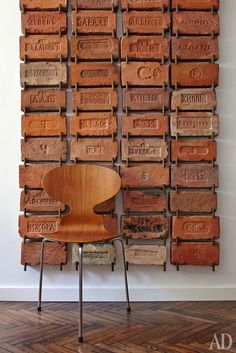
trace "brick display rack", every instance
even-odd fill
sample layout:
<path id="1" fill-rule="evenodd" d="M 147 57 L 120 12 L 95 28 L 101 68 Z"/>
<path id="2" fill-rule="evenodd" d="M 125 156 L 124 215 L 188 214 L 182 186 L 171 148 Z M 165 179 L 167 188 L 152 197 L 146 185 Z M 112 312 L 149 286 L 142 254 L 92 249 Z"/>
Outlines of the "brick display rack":
<path id="1" fill-rule="evenodd" d="M 198 265 L 215 267 L 219 262 L 220 219 L 216 216 L 218 175 L 216 138 L 219 132 L 219 117 L 216 113 L 216 95 L 215 88 L 219 83 L 219 56 L 218 37 L 220 30 L 218 11 L 220 0 L 119 0 L 84 1 L 80 0 L 20 0 L 22 32 L 20 39 L 20 70 L 22 122 L 21 154 L 23 163 L 19 169 L 21 196 L 20 201 L 19 234 L 22 238 L 21 262 L 25 269 L 39 264 L 40 234 L 56 231 L 66 206 L 50 198 L 42 189 L 42 178 L 50 169 L 63 164 L 92 163 L 119 170 L 122 181 L 123 210 L 118 209 L 114 198 L 96 207 L 96 212 L 102 214 L 107 228 L 113 232 L 121 231 L 126 239 L 127 265 L 149 265 L 166 267 L 170 248 L 170 262 L 179 270 L 181 265 Z M 104 243 L 97 245 L 88 244 L 84 254 L 86 265 L 110 265 L 114 271 L 116 260 L 116 250 L 113 244 Z M 64 266 L 67 262 L 67 253 L 71 248 L 46 242 L 45 264 Z M 72 247 L 72 261 L 78 270 L 78 248 L 76 244 Z"/>

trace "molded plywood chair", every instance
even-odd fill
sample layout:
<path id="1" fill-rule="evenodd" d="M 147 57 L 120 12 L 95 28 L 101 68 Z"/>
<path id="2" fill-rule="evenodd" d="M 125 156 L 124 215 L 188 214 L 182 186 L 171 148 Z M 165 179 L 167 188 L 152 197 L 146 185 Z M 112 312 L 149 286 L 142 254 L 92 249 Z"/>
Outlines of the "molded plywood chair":
<path id="1" fill-rule="evenodd" d="M 83 342 L 82 327 L 82 320 L 83 284 L 82 280 L 83 270 L 83 244 L 87 243 L 111 240 L 119 240 L 122 246 L 122 251 L 125 283 L 127 306 L 127 310 L 130 311 L 130 306 L 124 248 L 123 239 L 105 229 L 102 216 L 94 213 L 93 209 L 97 205 L 106 201 L 116 195 L 120 189 L 121 185 L 121 181 L 119 175 L 112 169 L 105 167 L 93 165 L 69 165 L 58 167 L 49 171 L 43 178 L 43 187 L 48 194 L 54 199 L 63 203 L 70 208 L 70 212 L 61 218 L 59 229 L 56 233 L 42 234 L 44 238 L 42 242 L 41 253 L 40 274 L 38 310 L 41 311 L 42 286 L 43 274 L 44 250 L 44 245 L 46 241 L 54 241 L 66 243 L 79 243 L 79 307 L 80 311 L 79 320 L 79 341 Z"/>

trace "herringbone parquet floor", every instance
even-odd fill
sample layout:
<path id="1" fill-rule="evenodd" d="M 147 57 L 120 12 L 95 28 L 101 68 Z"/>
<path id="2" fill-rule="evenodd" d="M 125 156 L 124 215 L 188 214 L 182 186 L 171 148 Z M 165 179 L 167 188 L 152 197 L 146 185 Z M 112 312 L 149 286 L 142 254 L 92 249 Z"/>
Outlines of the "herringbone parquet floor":
<path id="1" fill-rule="evenodd" d="M 84 337 L 85 343 L 79 345 L 77 339 L 77 331 L 78 305 L 74 303 L 47 303 L 43 305 L 43 309 L 41 313 L 36 312 L 36 303 L 12 303 L 0 302 L 0 353 L 70 353 L 74 352 L 85 353 L 144 353 L 153 352 L 157 353 L 226 352 L 223 350 L 217 350 L 216 345 L 211 352 L 209 348 L 214 334 L 218 334 L 220 340 L 221 333 L 229 333 L 233 339 L 233 346 L 228 352 L 236 352 L 236 302 L 178 302 L 144 303 L 132 303 L 132 313 L 127 315 L 124 303 L 86 303 L 84 307 Z"/>

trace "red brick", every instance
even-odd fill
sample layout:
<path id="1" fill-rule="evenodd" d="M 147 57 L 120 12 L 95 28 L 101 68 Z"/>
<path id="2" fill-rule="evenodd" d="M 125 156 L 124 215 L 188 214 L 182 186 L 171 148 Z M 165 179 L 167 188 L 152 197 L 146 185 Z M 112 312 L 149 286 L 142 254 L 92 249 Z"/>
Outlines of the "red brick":
<path id="1" fill-rule="evenodd" d="M 131 60 L 133 59 L 146 60 L 157 60 L 168 59 L 169 55 L 169 46 L 168 39 L 161 36 L 137 36 L 133 35 L 128 37 L 124 36 L 121 39 L 121 57 L 123 61 L 127 58 Z"/>
<path id="2" fill-rule="evenodd" d="M 102 213 L 113 212 L 115 209 L 115 199 L 116 201 L 115 197 L 98 205 L 94 207 L 94 212 L 97 213 Z"/>
<path id="3" fill-rule="evenodd" d="M 78 141 L 74 140 L 71 141 L 71 160 L 75 160 L 77 157 L 78 161 L 109 161 L 116 160 L 118 153 L 118 145 L 117 141 L 112 141 L 112 139 L 106 138 L 95 139 L 91 138 L 85 138 L 83 139 L 79 139 Z"/>
<path id="4" fill-rule="evenodd" d="M 151 162 L 167 160 L 168 156 L 168 145 L 166 141 L 161 139 L 147 138 L 130 138 L 129 140 L 126 138 L 122 138 L 122 161 L 126 161 L 127 159 L 138 162 L 147 161 Z"/>
<path id="5" fill-rule="evenodd" d="M 57 86 L 61 84 L 66 85 L 67 83 L 67 65 L 68 64 L 64 63 L 40 62 L 34 63 L 20 64 L 20 69 L 21 87 L 24 83 L 28 86 Z"/>
<path id="6" fill-rule="evenodd" d="M 168 219 L 163 216 L 150 216 L 144 215 L 146 216 L 131 216 L 127 217 L 122 215 L 122 232 L 127 238 L 134 239 L 151 239 L 168 238 Z"/>
<path id="7" fill-rule="evenodd" d="M 66 161 L 67 157 L 67 141 L 59 138 L 32 138 L 34 139 L 21 140 L 21 146 L 22 160 L 26 159 L 28 161 L 60 161 L 58 160 Z"/>
<path id="8" fill-rule="evenodd" d="M 172 9 L 174 10 L 178 5 L 179 10 L 208 10 L 212 9 L 212 5 L 214 9 L 216 12 L 219 8 L 219 0 L 172 0 Z"/>
<path id="9" fill-rule="evenodd" d="M 33 88 L 31 89 L 22 90 L 21 95 L 21 108 L 23 112 L 25 108 L 28 111 L 58 111 L 61 107 L 64 111 L 66 107 L 66 90 L 52 89 L 39 88 L 35 89 Z"/>
<path id="10" fill-rule="evenodd" d="M 68 41 L 67 36 L 63 36 L 53 35 L 50 36 L 46 35 L 31 35 L 27 36 L 20 36 L 20 58 L 23 62 L 25 58 L 28 60 L 46 60 L 44 61 L 51 60 L 57 60 L 61 59 L 65 60 L 68 56 Z"/>
<path id="11" fill-rule="evenodd" d="M 175 265 L 179 264 L 180 265 L 197 265 L 208 266 L 219 265 L 220 249 L 218 243 L 214 244 L 205 242 L 183 242 L 178 245 L 174 242 L 171 245 L 171 263 Z"/>
<path id="12" fill-rule="evenodd" d="M 21 128 L 22 136 L 26 135 L 27 136 L 34 136 L 32 137 L 41 136 L 55 136 L 66 135 L 66 115 L 50 114 L 32 114 L 30 115 L 22 115 L 21 125 L 22 129 Z"/>
<path id="13" fill-rule="evenodd" d="M 110 1 L 112 0 L 91 0 L 87 1 L 81 0 L 72 0 L 72 8 L 73 10 L 76 9 L 76 4 L 78 9 L 79 9 L 104 10 L 104 9 L 111 10 L 112 8 L 112 3 L 115 9 L 117 9 L 118 5 L 118 0 Z"/>
<path id="14" fill-rule="evenodd" d="M 168 84 L 169 80 L 169 65 L 163 65 L 157 62 L 129 62 L 127 63 L 121 63 L 121 68 L 122 86 L 126 86 L 127 83 L 130 86 L 162 86 Z"/>
<path id="15" fill-rule="evenodd" d="M 73 109 L 75 110 L 77 109 L 83 111 L 108 111 L 112 109 L 112 108 L 117 109 L 118 104 L 118 100 L 117 91 L 110 88 L 83 88 L 85 89 L 80 88 L 77 92 L 75 89 L 72 93 L 73 103 Z"/>
<path id="16" fill-rule="evenodd" d="M 110 11 L 104 11 L 84 11 L 72 12 L 72 31 L 73 33 L 77 32 L 83 34 L 111 34 L 116 31 L 116 14 Z"/>
<path id="17" fill-rule="evenodd" d="M 183 139 L 185 140 L 172 141 L 171 144 L 171 157 L 172 161 L 176 161 L 177 159 L 180 161 L 195 161 L 193 162 L 209 161 L 216 160 L 216 153 L 217 155 L 216 148 L 217 146 L 215 141 L 199 139 L 200 140 L 190 139 L 189 140 Z"/>
<path id="18" fill-rule="evenodd" d="M 171 135 L 174 136 L 189 136 L 217 136 L 219 132 L 219 116 L 211 113 L 203 112 L 184 112 L 179 114 L 173 113 L 171 115 Z"/>
<path id="19" fill-rule="evenodd" d="M 198 64 L 194 63 L 179 63 L 177 64 L 171 64 L 171 85 L 173 86 L 177 85 L 181 87 L 211 87 L 213 83 L 216 87 L 219 83 L 219 64 L 210 64 L 202 63 Z"/>
<path id="20" fill-rule="evenodd" d="M 168 12 L 163 13 L 159 11 L 132 11 L 123 13 L 123 26 L 124 34 L 128 33 L 131 34 L 162 34 L 163 29 L 165 31 L 169 30 L 170 26 L 170 16 Z"/>
<path id="21" fill-rule="evenodd" d="M 172 94 L 172 99 L 171 106 L 172 110 L 176 110 L 178 108 L 181 110 L 200 110 L 198 111 L 212 110 L 212 108 L 216 107 L 216 94 L 214 90 L 209 88 L 204 88 L 206 89 L 182 89 L 178 91 L 174 91 Z"/>
<path id="22" fill-rule="evenodd" d="M 169 133 L 169 120 L 167 115 L 156 113 L 149 113 L 144 115 L 136 114 L 130 114 L 127 116 L 123 114 L 122 121 L 122 135 L 124 136 L 129 134 L 131 136 L 162 136 Z"/>
<path id="23" fill-rule="evenodd" d="M 47 234 L 57 232 L 59 228 L 60 219 L 59 217 L 51 216 L 29 216 L 25 217 L 23 216 L 19 216 L 19 235 L 22 237 L 26 237 L 34 239 L 42 239 L 43 235 L 43 234 Z"/>
<path id="24" fill-rule="evenodd" d="M 218 38 L 212 38 L 208 36 L 206 37 L 202 36 L 196 37 L 191 37 L 187 36 L 185 37 L 172 37 L 172 61 L 177 57 L 178 60 L 194 60 L 203 61 L 201 60 L 208 61 L 214 59 L 219 59 L 219 51 Z"/>
<path id="25" fill-rule="evenodd" d="M 64 205 L 50 197 L 44 190 L 27 190 L 26 193 L 23 190 L 21 193 L 20 205 L 20 209 L 22 212 L 25 208 L 27 212 L 53 212 L 57 211 L 62 210 L 64 209 Z"/>
<path id="26" fill-rule="evenodd" d="M 214 166 L 214 167 L 210 164 L 187 164 L 177 166 L 172 164 L 171 171 L 171 187 L 177 187 L 175 186 L 190 188 L 205 188 L 218 187 L 218 166 Z"/>
<path id="27" fill-rule="evenodd" d="M 70 122 L 71 131 L 71 135 L 88 136 L 110 136 L 113 134 L 117 134 L 117 117 L 108 112 L 101 113 L 97 112 L 98 113 L 81 113 L 78 115 L 72 115 Z"/>
<path id="28" fill-rule="evenodd" d="M 45 244 L 44 255 L 44 264 L 47 265 L 66 265 L 67 263 L 67 252 L 66 245 L 63 245 L 55 243 L 47 243 Z M 29 241 L 21 244 L 21 264 L 24 265 L 26 264 L 30 266 L 36 266 L 40 264 L 41 242 Z"/>
<path id="29" fill-rule="evenodd" d="M 85 36 L 73 37 L 71 39 L 71 53 L 72 61 L 76 56 L 78 60 L 105 60 L 109 59 L 110 60 L 112 56 L 114 60 L 117 59 L 119 55 L 119 43 L 117 38 L 113 38 L 110 36 L 92 35 L 88 36 L 84 35 Z"/>
<path id="30" fill-rule="evenodd" d="M 178 32 L 179 34 L 198 35 L 211 35 L 214 30 L 214 35 L 218 35 L 220 32 L 219 16 L 216 13 L 212 14 L 210 12 L 192 11 L 184 11 L 182 12 L 174 12 L 173 14 L 172 29 L 172 33 L 175 34 Z"/>
<path id="31" fill-rule="evenodd" d="M 169 101 L 170 93 L 166 90 L 159 88 L 131 88 L 127 90 L 123 88 L 123 109 L 126 109 L 126 107 L 131 110 L 137 111 L 138 110 L 161 110 L 169 107 Z"/>
<path id="32" fill-rule="evenodd" d="M 45 11 L 45 12 L 40 11 L 38 12 L 27 12 L 21 14 L 21 21 L 22 33 L 27 34 L 52 34 L 63 33 L 67 32 L 67 17 L 66 13 L 60 12 Z"/>
<path id="33" fill-rule="evenodd" d="M 77 85 L 82 86 L 110 86 L 111 88 L 112 83 L 117 86 L 119 81 L 118 68 L 117 64 L 110 63 L 106 62 L 99 62 L 95 63 L 93 62 L 89 63 L 89 62 L 83 63 L 71 63 L 71 85 L 73 86 Z"/>
<path id="34" fill-rule="evenodd" d="M 125 191 L 124 194 L 124 208 L 126 211 L 135 212 L 162 212 L 162 211 L 167 209 L 167 199 L 165 194 L 157 194 L 149 192 L 133 191 Z"/>
<path id="35" fill-rule="evenodd" d="M 178 212 L 176 211 L 185 212 L 211 212 L 217 209 L 217 194 L 213 192 L 209 192 L 183 191 L 179 192 L 171 191 L 170 194 L 170 208 L 171 212 Z"/>
<path id="36" fill-rule="evenodd" d="M 163 6 L 164 6 L 165 9 L 168 9 L 169 4 L 168 0 L 144 0 L 146 1 L 140 0 L 122 0 L 121 3 L 122 9 L 125 10 L 128 8 L 128 9 L 135 10 L 162 10 Z"/>
<path id="37" fill-rule="evenodd" d="M 108 232 L 113 233 L 115 236 L 117 232 L 117 215 L 115 214 L 113 215 L 102 215 L 105 228 Z"/>
<path id="38" fill-rule="evenodd" d="M 37 164 L 33 165 L 29 165 L 25 166 L 21 165 L 19 167 L 19 186 L 20 188 L 24 188 L 25 186 L 29 188 L 42 188 L 42 180 L 45 174 L 52 169 L 58 167 L 58 164 Z"/>
<path id="39" fill-rule="evenodd" d="M 61 5 L 61 8 L 65 10 L 67 7 L 67 0 L 46 0 L 48 1 L 42 0 L 20 0 L 20 5 L 22 8 L 23 6 L 25 10 L 32 10 L 36 11 L 41 10 L 58 10 Z"/>
<path id="40" fill-rule="evenodd" d="M 129 167 L 125 166 L 121 166 L 120 174 L 122 179 L 122 187 L 125 188 L 127 187 L 132 188 L 155 188 L 159 187 L 168 186 L 170 181 L 169 180 L 169 167 L 164 167 L 160 164 L 144 164 L 142 165 L 137 165 Z"/>

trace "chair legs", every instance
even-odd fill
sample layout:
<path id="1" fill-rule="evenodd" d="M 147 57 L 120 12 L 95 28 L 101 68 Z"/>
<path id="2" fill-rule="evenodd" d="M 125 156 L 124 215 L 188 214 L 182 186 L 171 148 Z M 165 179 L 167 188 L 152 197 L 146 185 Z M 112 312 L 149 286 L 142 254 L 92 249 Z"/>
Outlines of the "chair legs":
<path id="1" fill-rule="evenodd" d="M 37 310 L 40 311 L 41 311 L 42 292 L 43 275 L 44 263 L 44 255 L 45 243 L 47 240 L 48 239 L 43 239 L 41 245 L 40 265 L 40 272 L 39 287 L 38 304 Z"/>
<path id="2" fill-rule="evenodd" d="M 79 342 L 83 342 L 83 244 L 79 244 Z"/>

